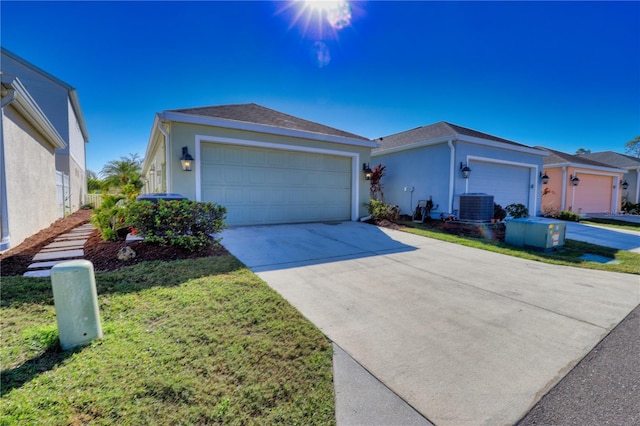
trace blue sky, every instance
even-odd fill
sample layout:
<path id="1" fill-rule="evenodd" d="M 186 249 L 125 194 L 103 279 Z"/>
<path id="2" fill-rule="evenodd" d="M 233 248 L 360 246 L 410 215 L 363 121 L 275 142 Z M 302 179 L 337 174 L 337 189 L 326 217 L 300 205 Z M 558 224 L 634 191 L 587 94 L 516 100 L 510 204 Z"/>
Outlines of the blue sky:
<path id="1" fill-rule="evenodd" d="M 255 103 L 370 138 L 384 136 L 443 120 L 532 146 L 541 145 L 571 153 L 579 149 L 624 151 L 624 144 L 640 134 L 640 2 L 396 2 L 372 1 L 350 2 L 350 19 L 343 19 L 337 30 L 307 2 L 238 1 L 162 2 L 0 2 L 1 45 L 77 88 L 91 140 L 87 147 L 87 168 L 98 172 L 106 162 L 133 153 L 144 155 L 155 112 L 171 109 L 235 103 Z"/>

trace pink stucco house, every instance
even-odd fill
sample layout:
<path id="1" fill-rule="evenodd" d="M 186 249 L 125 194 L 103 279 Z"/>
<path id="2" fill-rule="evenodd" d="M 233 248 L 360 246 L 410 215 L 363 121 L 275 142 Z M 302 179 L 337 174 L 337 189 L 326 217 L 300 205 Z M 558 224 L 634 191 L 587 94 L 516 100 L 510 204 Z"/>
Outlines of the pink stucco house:
<path id="1" fill-rule="evenodd" d="M 622 196 L 623 192 L 621 186 L 625 179 L 626 170 L 610 166 L 581 156 L 573 155 L 541 147 L 536 147 L 550 152 L 548 156 L 543 159 L 542 186 L 542 214 L 551 214 L 563 211 L 570 211 L 582 214 L 597 213 L 617 213 L 621 208 Z"/>

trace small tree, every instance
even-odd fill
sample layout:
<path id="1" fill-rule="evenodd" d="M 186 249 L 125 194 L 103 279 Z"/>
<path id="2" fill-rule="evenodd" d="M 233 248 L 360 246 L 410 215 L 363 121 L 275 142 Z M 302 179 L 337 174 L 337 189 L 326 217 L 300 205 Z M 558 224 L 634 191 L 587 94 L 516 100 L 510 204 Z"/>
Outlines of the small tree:
<path id="1" fill-rule="evenodd" d="M 121 188 L 129 184 L 140 190 L 144 185 L 141 178 L 142 161 L 137 154 L 129 154 L 129 157 L 121 157 L 120 160 L 113 160 L 106 163 L 100 173 L 103 179 L 104 184 L 108 187 Z"/>
<path id="2" fill-rule="evenodd" d="M 625 150 L 627 154 L 633 156 L 637 158 L 640 158 L 640 136 L 636 136 L 633 140 L 629 141 L 625 144 Z"/>
<path id="3" fill-rule="evenodd" d="M 590 154 L 591 152 L 591 150 L 583 148 L 579 148 L 575 153 L 577 155 L 586 154 Z"/>
<path id="4" fill-rule="evenodd" d="M 385 174 L 385 168 L 387 168 L 380 163 L 372 169 L 370 184 L 370 199 L 384 201 L 383 185 L 381 181 Z"/>

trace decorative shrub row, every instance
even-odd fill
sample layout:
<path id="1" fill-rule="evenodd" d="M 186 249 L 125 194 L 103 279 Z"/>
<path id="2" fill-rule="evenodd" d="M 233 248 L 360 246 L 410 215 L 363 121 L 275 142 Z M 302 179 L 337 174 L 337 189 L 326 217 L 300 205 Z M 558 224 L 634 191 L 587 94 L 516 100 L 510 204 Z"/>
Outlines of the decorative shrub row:
<path id="1" fill-rule="evenodd" d="M 581 218 L 580 214 L 574 212 L 568 211 L 563 211 L 558 215 L 558 219 L 562 220 L 578 222 L 582 219 Z"/>
<path id="2" fill-rule="evenodd" d="M 226 208 L 209 202 L 197 202 L 188 200 L 172 201 L 159 200 L 156 204 L 150 201 L 136 201 L 129 204 L 126 213 L 126 223 L 132 227 L 135 231 L 143 236 L 145 241 L 178 246 L 191 251 L 202 250 L 212 243 L 211 235 L 221 232 L 225 226 L 224 219 L 226 215 Z"/>
<path id="3" fill-rule="evenodd" d="M 226 208 L 213 203 L 184 200 L 160 200 L 156 203 L 145 201 L 126 200 L 121 196 L 105 196 L 101 207 L 95 210 L 90 221 L 100 230 L 103 239 L 114 241 L 124 238 L 130 231 L 143 237 L 145 242 L 173 245 L 192 251 L 202 251 L 216 240 L 211 236 L 222 231 L 225 226 Z"/>
<path id="4" fill-rule="evenodd" d="M 382 201 L 374 199 L 370 199 L 370 201 L 367 205 L 369 214 L 371 215 L 373 220 L 383 220 L 385 219 L 394 222 L 398 220 L 399 214 L 399 207 L 394 205 L 389 205 Z"/>

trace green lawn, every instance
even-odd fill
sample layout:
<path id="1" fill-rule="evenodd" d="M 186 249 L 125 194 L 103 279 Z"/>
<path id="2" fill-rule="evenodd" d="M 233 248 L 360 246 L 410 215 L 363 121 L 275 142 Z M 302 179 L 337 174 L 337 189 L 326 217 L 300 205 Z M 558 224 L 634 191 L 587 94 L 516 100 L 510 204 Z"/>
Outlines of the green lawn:
<path id="1" fill-rule="evenodd" d="M 122 424 L 141 425 L 244 424 L 329 425 L 335 423 L 331 344 L 324 335 L 282 298 L 232 256 L 170 262 L 148 262 L 114 272 L 97 274 L 96 279 L 104 338 L 75 351 L 63 352 L 59 349 L 50 279 L 2 277 L 1 324 L 2 332 L 0 422 L 4 424 Z"/>
<path id="2" fill-rule="evenodd" d="M 463 237 L 427 228 L 418 224 L 406 222 L 409 227 L 403 228 L 406 232 L 463 245 L 513 256 L 547 263 L 601 270 L 634 274 L 640 274 L 640 254 L 625 251 L 572 240 L 566 240 L 563 250 L 554 252 L 546 253 L 533 249 L 508 245 L 503 242 Z M 618 260 L 619 264 L 604 264 L 586 261 L 579 258 L 585 254 L 594 254 Z"/>

